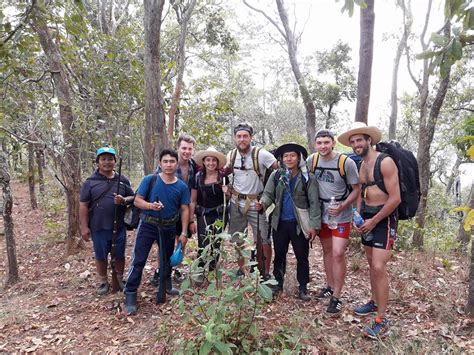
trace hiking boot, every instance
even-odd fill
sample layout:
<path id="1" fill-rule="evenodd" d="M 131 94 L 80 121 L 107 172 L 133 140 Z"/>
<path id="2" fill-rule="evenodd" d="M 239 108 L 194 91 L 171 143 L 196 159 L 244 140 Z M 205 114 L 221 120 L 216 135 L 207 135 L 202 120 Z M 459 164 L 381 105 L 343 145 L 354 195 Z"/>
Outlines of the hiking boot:
<path id="1" fill-rule="evenodd" d="M 306 288 L 300 288 L 299 290 L 299 294 L 298 296 L 301 300 L 306 302 L 311 300 L 311 297 L 310 297 Z"/>
<path id="2" fill-rule="evenodd" d="M 97 292 L 97 294 L 101 296 L 107 294 L 109 291 L 110 286 L 108 282 L 104 282 L 99 285 L 96 292 Z"/>
<path id="3" fill-rule="evenodd" d="M 202 284 L 206 279 L 204 275 L 205 274 L 201 272 L 194 276 L 194 278 L 193 278 L 195 283 Z"/>
<path id="4" fill-rule="evenodd" d="M 342 302 L 338 299 L 336 297 L 332 296 L 330 300 L 330 302 L 326 311 L 328 313 L 332 315 L 336 315 L 341 313 L 340 312 L 342 311 Z"/>
<path id="5" fill-rule="evenodd" d="M 158 287 L 159 283 L 159 269 L 156 269 L 153 275 L 153 276 L 150 281 L 150 284 L 155 287 Z"/>
<path id="6" fill-rule="evenodd" d="M 137 310 L 136 302 L 137 298 L 137 293 L 135 292 L 125 292 L 125 309 L 128 315 L 132 315 L 136 314 Z"/>
<path id="7" fill-rule="evenodd" d="M 386 336 L 390 333 L 389 326 L 389 320 L 386 318 L 381 319 L 377 318 L 369 325 L 371 326 L 367 327 L 364 333 L 366 336 L 372 339 L 376 339 L 381 338 Z"/>
<path id="8" fill-rule="evenodd" d="M 333 295 L 333 291 L 331 287 L 327 286 L 323 288 L 319 290 L 319 291 L 315 296 L 315 297 L 320 299 L 330 297 Z"/>
<path id="9" fill-rule="evenodd" d="M 373 300 L 370 300 L 369 302 L 363 305 L 356 307 L 353 309 L 354 313 L 360 316 L 363 316 L 368 315 L 377 311 L 377 306 Z"/>
<path id="10" fill-rule="evenodd" d="M 267 286 L 271 289 L 273 298 L 276 298 L 283 290 L 283 285 L 279 284 L 274 285 L 272 284 Z"/>

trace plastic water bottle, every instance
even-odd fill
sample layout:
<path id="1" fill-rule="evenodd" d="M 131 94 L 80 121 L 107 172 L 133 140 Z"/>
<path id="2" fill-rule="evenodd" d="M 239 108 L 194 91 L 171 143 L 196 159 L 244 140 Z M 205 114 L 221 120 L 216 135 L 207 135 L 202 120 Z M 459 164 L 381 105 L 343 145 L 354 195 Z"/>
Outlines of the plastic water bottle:
<path id="1" fill-rule="evenodd" d="M 329 213 L 328 218 L 328 228 L 331 229 L 336 229 L 338 224 L 337 217 L 338 216 L 331 216 Z M 338 204 L 338 203 L 333 195 L 330 199 L 329 206 L 328 204 L 328 209 L 333 209 L 337 208 Z"/>
<path id="2" fill-rule="evenodd" d="M 353 208 L 353 218 L 354 224 L 358 227 L 359 227 L 365 222 L 364 220 L 355 208 Z"/>

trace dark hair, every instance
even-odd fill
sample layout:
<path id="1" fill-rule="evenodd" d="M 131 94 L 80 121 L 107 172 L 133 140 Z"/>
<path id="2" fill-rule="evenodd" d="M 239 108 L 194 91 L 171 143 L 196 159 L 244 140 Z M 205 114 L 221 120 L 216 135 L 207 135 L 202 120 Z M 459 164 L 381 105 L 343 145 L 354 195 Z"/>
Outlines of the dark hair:
<path id="1" fill-rule="evenodd" d="M 176 146 L 178 149 L 182 141 L 184 141 L 188 143 L 190 143 L 194 145 L 196 144 L 196 142 L 195 138 L 188 134 L 181 134 L 178 138 L 176 145 Z"/>
<path id="2" fill-rule="evenodd" d="M 244 130 L 248 132 L 252 137 L 253 133 L 253 129 L 252 126 L 248 123 L 246 122 L 242 122 L 244 123 L 240 123 L 236 126 L 235 126 L 233 130 L 234 134 L 234 135 L 239 131 Z"/>
<path id="3" fill-rule="evenodd" d="M 371 136 L 366 134 L 363 134 L 363 136 L 366 141 L 370 138 L 371 138 Z"/>
<path id="4" fill-rule="evenodd" d="M 179 160 L 178 155 L 178 153 L 173 149 L 164 149 L 160 152 L 159 159 L 160 163 L 165 155 L 169 155 L 176 159 L 177 162 Z"/>

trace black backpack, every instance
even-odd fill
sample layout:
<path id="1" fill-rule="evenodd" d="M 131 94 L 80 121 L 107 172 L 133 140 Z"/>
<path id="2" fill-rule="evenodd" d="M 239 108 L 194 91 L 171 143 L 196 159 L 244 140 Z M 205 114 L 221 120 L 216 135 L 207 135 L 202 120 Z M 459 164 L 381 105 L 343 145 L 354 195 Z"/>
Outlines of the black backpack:
<path id="1" fill-rule="evenodd" d="M 132 203 L 133 204 L 129 207 L 131 210 L 131 218 L 127 219 L 125 216 L 124 222 L 127 230 L 133 230 L 137 228 L 139 224 L 141 210 L 138 208 Z M 156 182 L 158 174 L 153 174 L 150 182 L 147 188 L 146 194 L 144 197 L 147 202 L 151 202 L 148 199 L 152 189 Z"/>
<path id="2" fill-rule="evenodd" d="M 390 156 L 397 165 L 399 178 L 401 201 L 397 209 L 400 220 L 406 220 L 415 216 L 421 196 L 419 174 L 418 164 L 414 154 L 410 151 L 405 149 L 397 142 L 391 143 L 381 142 L 376 145 L 376 150 L 382 153 L 377 158 L 374 168 L 374 182 L 381 190 L 387 193 L 383 180 L 381 169 L 381 162 L 385 157 Z"/>

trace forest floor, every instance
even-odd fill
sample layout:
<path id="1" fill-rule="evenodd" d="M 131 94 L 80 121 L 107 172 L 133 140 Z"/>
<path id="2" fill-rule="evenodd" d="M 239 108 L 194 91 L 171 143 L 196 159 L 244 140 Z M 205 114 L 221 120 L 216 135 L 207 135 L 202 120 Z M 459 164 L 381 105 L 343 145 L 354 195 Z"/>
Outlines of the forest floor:
<path id="1" fill-rule="evenodd" d="M 156 260 L 146 266 L 139 294 L 139 313 L 131 318 L 121 311 L 122 294 L 118 293 L 99 297 L 95 293 L 95 271 L 92 245 L 87 243 L 84 251 L 72 256 L 65 256 L 65 244 L 56 236 L 64 227 L 64 211 L 56 208 L 56 213 L 51 212 L 51 208 L 30 210 L 27 185 L 13 182 L 15 235 L 20 281 L 10 288 L 0 290 L 0 353 L 7 352 L 147 352 L 166 353 L 174 351 L 173 342 L 183 334 L 189 334 L 189 328 L 181 329 L 176 321 L 180 317 L 173 301 L 160 306 L 154 303 L 155 288 L 149 283 Z M 358 244 L 353 242 L 348 254 L 348 273 L 343 294 L 344 310 L 340 317 L 330 318 L 325 315 L 328 300 L 304 302 L 296 298 L 295 261 L 291 250 L 288 259 L 287 282 L 283 293 L 276 301 L 269 303 L 258 323 L 261 337 L 270 348 L 282 349 L 281 334 L 291 337 L 310 353 L 342 352 L 369 353 L 379 352 L 390 353 L 474 352 L 473 320 L 466 317 L 463 310 L 467 297 L 468 257 L 455 254 L 396 251 L 390 263 L 390 298 L 388 314 L 392 327 L 391 335 L 379 342 L 363 338 L 362 331 L 370 319 L 357 316 L 350 310 L 357 304 L 369 298 L 367 264 Z M 310 290 L 312 294 L 325 283 L 320 246 L 316 242 L 310 253 L 311 263 L 311 275 Z M 0 239 L 0 277 L 5 280 L 7 264 L 4 238 Z M 132 232 L 127 243 L 127 266 L 130 261 L 134 238 Z M 156 255 L 155 248 L 150 255 Z"/>

